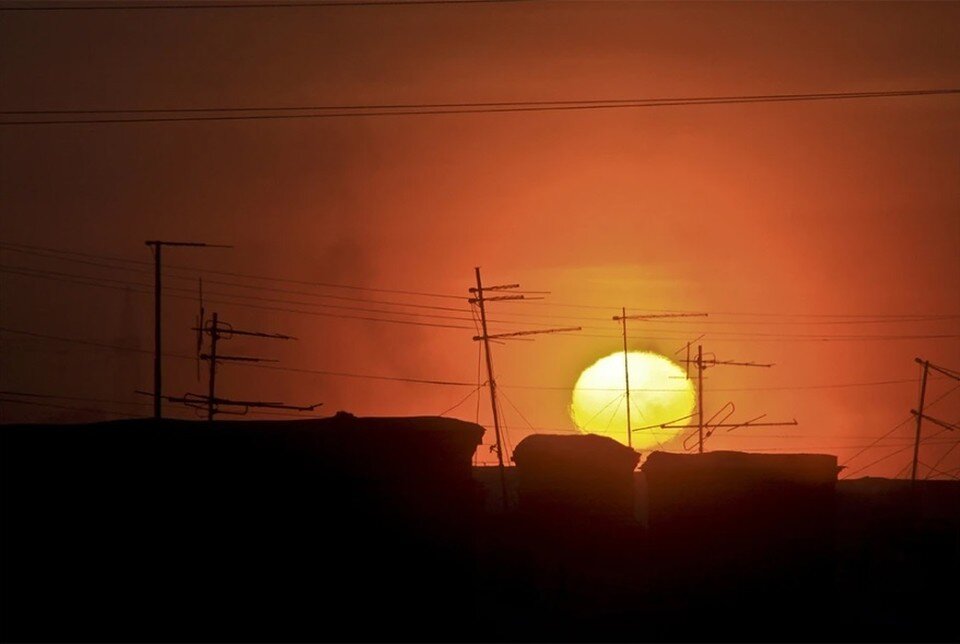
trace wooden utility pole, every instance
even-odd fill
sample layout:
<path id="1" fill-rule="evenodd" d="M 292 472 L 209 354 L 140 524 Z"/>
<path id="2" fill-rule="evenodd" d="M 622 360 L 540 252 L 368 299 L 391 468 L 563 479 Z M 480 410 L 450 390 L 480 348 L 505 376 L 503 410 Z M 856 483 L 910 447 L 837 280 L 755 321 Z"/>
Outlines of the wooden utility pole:
<path id="1" fill-rule="evenodd" d="M 161 404 L 162 396 L 162 359 L 161 304 L 162 300 L 161 287 L 161 251 L 164 246 L 231 248 L 231 246 L 193 242 L 182 242 L 155 240 L 148 240 L 144 243 L 153 249 L 154 257 L 154 304 L 155 308 L 154 331 L 154 390 L 153 394 L 154 404 L 154 418 L 158 419 L 162 418 Z"/>
<path id="2" fill-rule="evenodd" d="M 912 483 L 916 481 L 919 457 L 919 450 L 925 398 L 925 392 L 930 365 L 929 361 L 923 360 L 916 358 L 915 361 L 923 366 L 920 393 L 918 407 L 916 414 L 916 427 L 914 448 L 912 464 L 911 479 Z"/>
<path id="3" fill-rule="evenodd" d="M 627 316 L 625 307 L 622 307 L 620 316 L 613 316 L 613 320 L 621 323 L 622 329 L 624 364 L 626 411 L 626 424 L 627 446 L 632 448 L 631 402 L 630 397 L 629 370 L 629 357 L 627 341 L 627 320 L 631 319 L 636 320 L 643 320 L 667 318 L 690 317 L 706 317 L 707 313 L 678 313 L 637 315 Z"/>
<path id="4" fill-rule="evenodd" d="M 526 299 L 523 293 L 511 293 L 506 295 L 488 296 L 484 292 L 493 291 L 509 291 L 519 288 L 521 284 L 510 284 L 491 286 L 483 286 L 479 267 L 475 267 L 476 286 L 468 289 L 473 296 L 467 301 L 472 305 L 476 305 L 480 311 L 481 335 L 474 336 L 473 340 L 483 342 L 488 378 L 488 382 L 496 443 L 494 449 L 497 455 L 503 508 L 508 509 L 508 499 L 505 470 L 502 432 L 490 346 L 490 340 L 512 339 L 522 336 L 572 331 L 579 331 L 582 327 L 571 327 L 493 334 L 489 334 L 485 307 L 487 302 Z"/>
<path id="5" fill-rule="evenodd" d="M 479 309 L 481 321 L 482 338 L 484 349 L 487 374 L 496 443 L 495 447 L 498 463 L 503 505 L 507 506 L 507 493 L 499 414 L 496 392 L 496 384 L 494 376 L 485 308 L 485 300 L 481 277 L 480 268 L 475 266 L 476 292 L 476 303 Z"/>
<path id="6" fill-rule="evenodd" d="M 919 357 L 914 360 L 923 367 L 919 400 L 917 410 L 910 411 L 917 418 L 912 466 L 911 481 L 916 482 L 919 459 L 919 449 L 921 438 L 921 426 L 924 419 L 936 425 L 952 431 L 957 429 L 957 425 L 945 422 L 924 414 L 925 395 L 928 373 L 931 369 L 942 375 L 952 379 L 960 381 L 960 372 L 941 366 L 936 365 Z"/>

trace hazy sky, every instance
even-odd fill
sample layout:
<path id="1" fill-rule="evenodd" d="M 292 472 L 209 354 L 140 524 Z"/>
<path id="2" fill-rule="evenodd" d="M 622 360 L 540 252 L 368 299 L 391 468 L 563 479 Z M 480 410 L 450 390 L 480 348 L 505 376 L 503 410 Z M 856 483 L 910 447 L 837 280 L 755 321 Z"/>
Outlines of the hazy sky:
<path id="1" fill-rule="evenodd" d="M 612 316 L 620 307 L 710 312 L 704 320 L 634 323 L 631 347 L 670 354 L 704 332 L 704 350 L 726 359 L 777 363 L 773 369 L 717 368 L 706 372 L 707 415 L 733 400 L 737 419 L 799 420 L 800 426 L 716 433 L 710 448 L 824 451 L 845 460 L 907 418 L 917 402 L 917 356 L 960 369 L 959 319 L 890 322 L 879 315 L 960 313 L 960 96 L 821 102 L 514 113 L 166 123 L 0 126 L 0 241 L 150 262 L 148 237 L 230 243 L 233 250 L 169 250 L 169 265 L 465 297 L 478 264 L 490 283 L 516 282 L 553 293 L 544 301 L 490 305 L 497 331 L 582 324 L 582 337 L 557 336 L 493 346 L 512 443 L 534 427 L 570 430 L 569 389 L 582 369 L 621 346 Z M 960 4 L 537 2 L 499 4 L 186 10 L 0 12 L 0 110 L 205 108 L 673 97 L 960 88 Z M 244 289 L 217 281 L 467 310 L 466 300 L 307 286 L 206 274 L 207 308 L 238 327 L 292 333 L 298 343 L 231 339 L 229 352 L 278 358 L 278 367 L 477 383 L 477 350 L 469 313 Z M 0 247 L 0 313 L 3 328 L 148 349 L 152 346 L 152 299 L 120 282 L 152 283 L 148 265 L 130 265 L 132 272 L 18 252 Z M 149 402 L 132 391 L 151 388 L 150 355 L 3 333 L 1 389 L 95 400 L 42 399 L 53 404 L 147 414 L 150 408 L 104 401 Z M 325 403 L 324 410 L 370 415 L 440 413 L 468 395 L 471 387 L 413 384 L 226 365 L 218 375 L 223 396 Z M 194 354 L 195 280 L 171 280 L 164 323 L 167 351 Z M 893 475 L 909 463 L 909 422 L 850 463 L 852 471 L 891 454 L 863 473 Z M 171 357 L 165 361 L 168 394 L 205 390 L 193 360 Z M 3 402 L 3 420 L 81 419 L 96 414 Z M 242 300 L 256 306 L 447 324 L 461 328 L 415 326 L 237 306 L 239 293 L 274 300 Z M 948 433 L 931 439 L 920 460 L 949 472 L 960 465 Z M 952 424 L 960 420 L 960 391 L 947 396 L 928 412 Z M 290 301 L 413 313 L 427 317 L 314 307 Z M 928 403 L 949 392 L 954 381 L 930 381 Z M 450 414 L 475 420 L 476 395 Z M 100 280 L 101 287 L 65 282 L 73 275 Z M 43 271 L 42 277 L 10 273 L 17 266 Z M 489 402 L 481 399 L 479 421 L 489 423 Z"/>

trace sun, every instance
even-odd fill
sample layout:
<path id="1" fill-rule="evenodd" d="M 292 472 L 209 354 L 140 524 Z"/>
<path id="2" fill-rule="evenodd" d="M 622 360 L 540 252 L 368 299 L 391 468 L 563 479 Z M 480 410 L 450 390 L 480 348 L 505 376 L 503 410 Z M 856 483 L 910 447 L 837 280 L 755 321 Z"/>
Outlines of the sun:
<path id="1" fill-rule="evenodd" d="M 629 351 L 628 356 L 630 391 L 630 421 L 633 447 L 640 450 L 660 447 L 680 435 L 680 430 L 638 428 L 677 421 L 682 425 L 694 409 L 696 403 L 693 385 L 682 368 L 663 355 L 651 352 Z M 600 359 L 582 372 L 573 390 L 570 415 L 581 432 L 607 436 L 628 445 L 625 385 L 624 352 L 617 352 Z"/>

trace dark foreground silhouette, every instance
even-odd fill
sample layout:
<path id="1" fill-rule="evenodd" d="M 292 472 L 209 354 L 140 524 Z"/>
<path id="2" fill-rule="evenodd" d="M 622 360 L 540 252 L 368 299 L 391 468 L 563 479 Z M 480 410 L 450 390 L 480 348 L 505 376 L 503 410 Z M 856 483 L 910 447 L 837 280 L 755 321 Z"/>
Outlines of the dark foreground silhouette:
<path id="1" fill-rule="evenodd" d="M 650 454 L 636 474 L 637 454 L 606 438 L 536 435 L 519 443 L 508 475 L 509 510 L 501 509 L 499 472 L 470 465 L 484 430 L 475 424 L 440 418 L 358 418 L 341 414 L 329 419 L 287 422 L 124 421 L 70 426 L 6 426 L 2 428 L 2 624 L 4 640 L 130 641 L 505 640 L 955 640 L 955 587 L 960 557 L 960 488 L 956 483 L 867 480 L 836 483 L 836 458 L 822 455 L 762 455 L 720 452 L 701 455 Z"/>

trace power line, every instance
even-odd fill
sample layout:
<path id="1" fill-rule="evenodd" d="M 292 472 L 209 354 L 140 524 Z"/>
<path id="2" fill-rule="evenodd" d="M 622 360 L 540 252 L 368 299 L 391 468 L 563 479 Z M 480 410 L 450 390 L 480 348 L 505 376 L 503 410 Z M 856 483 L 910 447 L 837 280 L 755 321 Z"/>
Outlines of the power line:
<path id="1" fill-rule="evenodd" d="M 476 383 L 461 381 L 391 376 L 350 372 L 277 366 L 258 364 L 243 364 L 237 366 L 244 366 L 252 368 L 329 376 L 365 379 L 445 386 L 474 387 Z M 4 327 L 0 327 L 0 331 L 45 340 L 49 340 L 84 345 L 100 348 L 152 355 L 152 351 L 148 350 L 74 338 L 32 332 Z M 193 355 L 170 353 L 163 353 L 163 356 L 193 361 L 197 358 Z"/>
<path id="2" fill-rule="evenodd" d="M 904 318 L 927 317 L 954 317 L 958 314 L 931 314 L 903 313 L 898 314 L 880 313 L 859 314 L 853 313 L 830 313 L 826 314 L 804 313 L 791 313 L 728 311 L 709 311 L 710 316 L 724 315 L 729 316 L 762 317 L 795 318 L 826 318 L 849 319 L 874 318 Z M 612 306 L 580 303 L 556 302 L 552 300 L 548 302 L 531 302 L 528 306 L 545 307 L 554 307 L 584 309 L 601 310 L 609 311 Z M 699 312 L 687 309 L 659 309 L 636 306 L 630 306 L 631 309 L 654 313 L 693 313 Z"/>
<path id="3" fill-rule="evenodd" d="M 869 449 L 875 446 L 879 441 L 884 439 L 913 420 L 913 416 L 909 415 L 903 420 L 877 439 L 875 442 L 868 445 L 849 458 L 843 465 L 846 465 Z M 926 404 L 928 408 L 935 405 L 960 388 L 960 384 L 950 389 L 930 403 Z M 940 433 L 947 430 L 942 430 Z"/>
<path id="4" fill-rule="evenodd" d="M 960 318 L 960 314 L 950 313 L 919 314 L 915 313 L 891 314 L 883 313 L 833 314 L 710 311 L 710 316 L 822 319 L 837 320 L 826 322 L 801 322 L 784 320 L 773 322 L 741 321 L 702 321 L 703 324 L 832 324 L 955 320 Z M 172 264 L 166 266 L 163 275 L 176 279 L 194 279 L 196 274 L 232 276 L 271 282 L 296 284 L 324 288 L 344 289 L 463 300 L 461 295 L 405 289 L 396 289 L 294 279 L 248 273 L 242 273 Z M 152 270 L 141 269 L 137 270 L 94 262 L 88 262 L 66 257 L 55 257 L 48 254 L 64 255 L 151 267 L 153 263 L 148 261 L 41 246 L 0 242 L 0 248 L 10 251 L 114 269 L 153 274 Z M 468 313 L 468 309 L 363 298 L 353 298 L 296 290 L 219 281 L 206 278 L 209 283 L 259 290 L 281 292 L 333 299 Z M 545 319 L 561 319 L 604 322 L 608 321 L 606 317 L 572 316 L 500 311 L 503 317 L 515 316 Z M 609 311 L 610 305 L 598 305 L 533 301 L 528 298 L 524 300 L 526 306 L 576 308 Z M 688 311 L 673 309 L 652 309 L 640 307 L 628 307 L 653 314 L 666 313 L 692 313 Z M 167 269 L 192 272 L 189 276 L 172 274 Z M 683 324 L 681 320 L 671 324 Z"/>
<path id="5" fill-rule="evenodd" d="M 822 334 L 774 334 L 755 332 L 730 332 L 729 336 L 712 338 L 713 342 L 732 341 L 736 342 L 833 341 L 886 341 L 932 339 L 951 339 L 960 338 L 960 334 L 886 334 L 882 335 Z M 102 288 L 126 291 L 132 286 L 141 289 L 132 291 L 149 295 L 146 284 L 121 280 L 26 268 L 0 267 L 0 273 L 5 273 Z M 220 299 L 210 302 L 259 310 L 344 319 L 350 319 L 426 327 L 470 330 L 469 326 L 355 315 L 350 315 L 263 305 Z M 660 329 L 650 329 L 650 333 L 658 335 L 627 336 L 631 340 L 672 340 L 683 339 L 682 330 Z M 306 306 L 348 309 L 351 307 L 283 300 L 275 300 L 240 294 L 224 294 L 219 297 L 241 298 L 271 301 Z M 618 335 L 581 333 L 574 334 L 559 332 L 559 336 L 610 339 L 621 339 Z M 355 310 L 392 315 L 416 315 L 411 313 L 365 309 Z M 468 321 L 470 319 L 438 315 L 420 317 Z M 193 300 L 192 296 L 167 293 L 163 297 Z M 192 292 L 188 289 L 172 287 L 167 291 Z M 502 320 L 489 320 L 497 324 L 509 324 Z M 123 286 L 112 286 L 103 282 L 118 284 Z"/>
<path id="6" fill-rule="evenodd" d="M 303 0 L 299 1 L 281 0 L 277 2 L 198 2 L 174 4 L 141 3 L 133 4 L 114 3 L 108 4 L 65 4 L 0 6 L 0 11 L 23 12 L 54 11 L 105 11 L 156 10 L 199 10 L 222 9 L 273 9 L 343 7 L 409 6 L 437 5 L 507 4 L 529 2 L 533 0 Z"/>
<path id="7" fill-rule="evenodd" d="M 477 383 L 444 379 L 434 379 L 388 376 L 350 372 L 253 364 L 249 365 L 242 366 L 279 371 L 352 378 L 368 379 L 448 386 L 478 387 Z M 750 387 L 716 388 L 712 391 L 723 392 L 764 391 L 783 391 L 877 386 L 916 383 L 911 378 L 890 380 L 806 385 L 793 385 L 770 387 Z M 55 335 L 43 334 L 4 327 L 0 327 L 0 331 L 40 339 L 92 346 L 99 348 L 132 352 L 144 354 L 153 354 L 150 350 Z M 501 384 L 500 386 L 507 389 L 556 391 L 567 393 L 572 392 L 572 387 L 522 384 Z M 632 392 L 671 392 L 680 390 L 664 388 L 641 388 L 631 387 Z M 164 352 L 163 356 L 195 361 L 195 356 Z M 589 388 L 588 391 L 600 391 L 621 392 L 621 388 Z"/>
<path id="8" fill-rule="evenodd" d="M 600 110 L 638 108 L 820 101 L 951 95 L 960 94 L 958 87 L 941 89 L 796 94 L 750 95 L 684 98 L 644 99 L 586 99 L 566 101 L 531 101 L 464 103 L 412 103 L 396 108 L 386 104 L 330 106 L 218 108 L 178 108 L 94 110 L 26 110 L 6 112 L 8 116 L 26 115 L 45 116 L 85 114 L 98 118 L 53 118 L 0 121 L 0 125 L 15 126 L 79 124 L 161 123 L 174 122 L 235 121 L 310 119 L 428 115 L 479 114 Z M 146 116 L 142 114 L 159 114 L 159 116 Z M 126 119 L 118 115 L 129 115 Z"/>
<path id="9" fill-rule="evenodd" d="M 9 398 L 0 398 L 0 403 L 9 403 L 58 409 L 72 411 L 79 411 L 91 413 L 96 413 L 118 417 L 127 418 L 139 418 L 135 416 L 125 413 L 112 411 L 99 408 L 79 407 L 33 401 L 20 400 Z"/>
<path id="10" fill-rule="evenodd" d="M 366 316 L 338 314 L 319 311 L 310 311 L 224 300 L 209 300 L 210 302 L 260 310 L 291 313 L 314 316 L 399 324 L 413 326 L 470 330 L 470 327 L 464 325 L 444 324 L 406 320 L 397 320 Z M 104 281 L 125 283 L 120 280 L 112 280 L 104 278 L 86 278 L 97 281 L 88 281 L 45 275 L 43 271 L 29 272 L 0 268 L 0 272 L 89 286 L 127 291 L 133 285 L 142 287 L 146 285 L 135 283 L 129 283 L 125 286 L 112 286 L 108 284 L 99 283 Z M 194 300 L 191 296 L 168 294 L 163 297 L 178 299 Z M 149 292 L 142 290 L 132 290 L 142 294 Z M 241 295 L 230 295 L 227 297 L 245 297 Z M 315 304 L 306 304 L 310 306 L 319 306 Z M 183 289 L 167 289 L 171 290 L 185 290 Z"/>
<path id="11" fill-rule="evenodd" d="M 400 294 L 451 299 L 462 301 L 463 297 L 459 295 L 441 293 L 371 287 L 339 283 L 311 281 L 220 270 L 210 269 L 204 269 L 192 266 L 172 264 L 166 268 L 188 271 L 196 273 L 222 275 L 249 279 L 296 284 L 325 288 L 331 288 L 362 291 Z M 23 248 L 31 250 L 73 255 L 95 259 L 108 259 L 112 261 L 152 266 L 152 262 L 148 262 L 112 256 L 98 255 L 39 246 L 4 243 L 0 242 L 0 247 L 11 249 Z"/>
<path id="12" fill-rule="evenodd" d="M 417 309 L 464 313 L 469 310 L 461 308 L 331 295 L 300 290 L 260 286 L 208 278 L 208 283 L 250 290 L 294 294 L 310 297 L 332 299 L 393 306 L 403 306 Z M 222 293 L 212 292 L 213 296 L 235 297 L 270 302 L 341 309 L 375 313 L 465 321 L 471 318 L 435 314 L 431 315 L 401 311 L 390 311 L 330 304 L 262 297 L 235 293 Z M 82 278 L 99 281 L 107 281 L 146 288 L 148 284 L 78 274 L 49 271 L 22 266 L 0 266 L 0 272 L 30 271 L 51 275 Z M 118 267 L 103 263 L 79 259 L 54 257 L 30 251 L 13 250 L 47 258 L 142 274 L 153 273 L 145 269 Z M 711 336 L 719 335 L 784 337 L 783 333 L 746 332 L 740 331 L 712 331 Z M 521 320 L 487 320 L 497 324 L 521 324 L 539 326 L 546 322 Z M 818 339 L 822 337 L 845 339 L 852 336 L 834 336 L 815 334 L 793 336 L 799 339 Z M 540 320 L 565 319 L 586 319 L 573 316 L 548 316 L 532 315 Z M 918 318 L 912 321 L 932 321 L 951 320 L 960 316 L 943 316 L 935 318 Z M 164 277 L 192 281 L 193 277 L 164 273 Z M 679 329 L 657 329 L 649 329 L 655 333 L 680 333 Z M 854 321 L 816 323 L 806 321 L 801 324 L 858 324 Z M 580 326 L 585 329 L 606 330 L 604 326 Z M 907 320 L 869 320 L 869 322 L 899 322 Z M 859 339 L 883 338 L 885 336 L 855 336 Z M 167 290 L 193 292 L 188 289 L 168 287 Z M 743 322 L 721 322 L 728 325 L 739 324 Z M 658 322 L 671 322 L 668 318 L 662 319 L 658 318 Z M 746 322 L 746 324 L 766 324 L 759 322 Z M 774 322 L 770 324 L 791 324 L 782 322 Z M 504 317 L 517 314 L 507 313 Z"/>
<path id="13" fill-rule="evenodd" d="M 913 449 L 913 444 L 911 443 L 892 452 L 876 460 L 849 473 L 842 478 L 848 478 L 864 471 L 888 459 L 905 451 Z M 923 440 L 924 442 L 946 431 L 948 430 L 942 430 Z M 863 449 L 868 449 L 873 446 L 869 446 Z"/>

